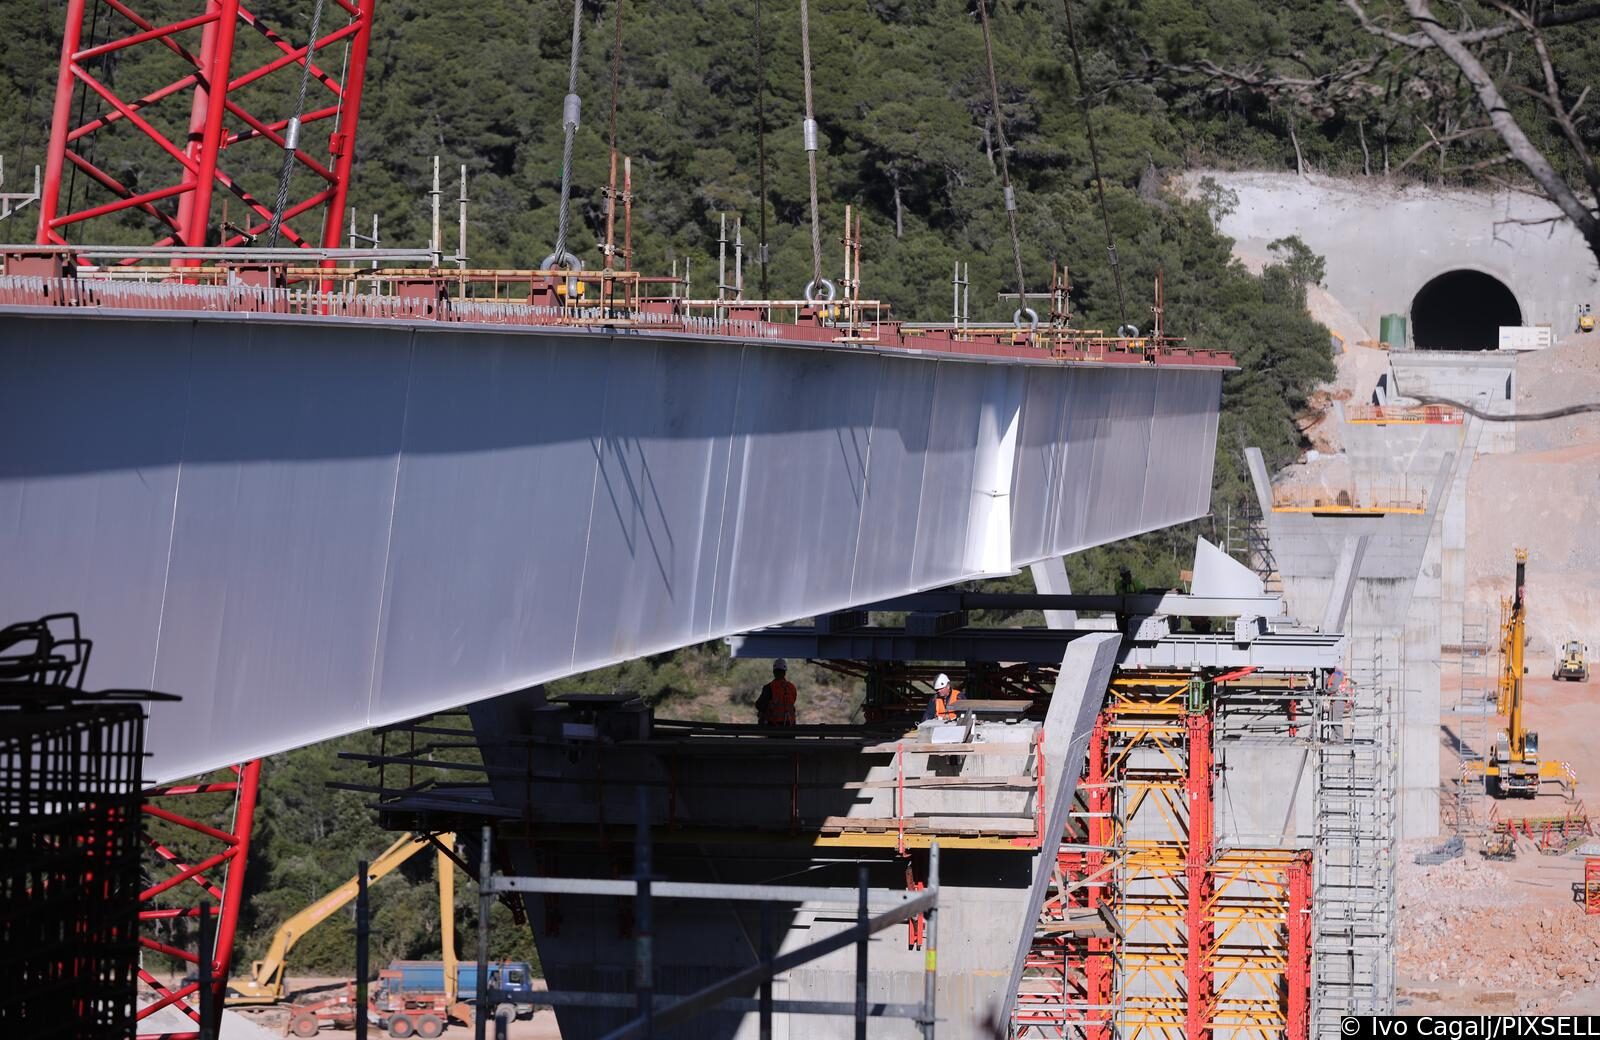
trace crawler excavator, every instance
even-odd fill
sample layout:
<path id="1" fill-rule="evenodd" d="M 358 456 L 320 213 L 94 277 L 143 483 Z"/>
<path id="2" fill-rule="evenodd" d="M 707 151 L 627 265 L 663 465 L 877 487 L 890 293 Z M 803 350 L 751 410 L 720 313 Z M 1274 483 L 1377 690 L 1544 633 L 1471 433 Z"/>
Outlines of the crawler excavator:
<path id="1" fill-rule="evenodd" d="M 1487 794 L 1495 798 L 1534 798 L 1543 779 L 1562 785 L 1569 798 L 1575 793 L 1577 777 L 1570 765 L 1563 761 L 1540 761 L 1538 734 L 1525 728 L 1525 660 L 1527 607 L 1525 593 L 1527 550 L 1518 547 L 1515 551 L 1515 584 L 1513 597 L 1502 604 L 1501 647 L 1501 670 L 1498 689 L 1498 712 L 1507 718 L 1507 727 L 1497 735 L 1484 770 Z"/>
<path id="2" fill-rule="evenodd" d="M 359 885 L 358 874 L 289 918 L 277 930 L 263 959 L 253 963 L 249 978 L 230 978 L 225 992 L 228 1006 L 262 1006 L 280 1002 L 285 994 L 285 962 L 290 949 L 312 929 L 357 896 Z M 368 865 L 367 879 L 369 886 L 392 872 L 422 850 L 432 847 L 425 835 L 408 833 L 401 836 Z M 454 834 L 438 835 L 438 842 L 444 848 L 453 848 Z M 449 861 L 441 852 L 439 868 L 443 878 L 449 877 Z M 454 964 L 452 959 L 449 974 L 453 999 Z M 453 958 L 453 944 L 446 944 L 446 956 Z M 446 889 L 441 881 L 441 893 Z"/>

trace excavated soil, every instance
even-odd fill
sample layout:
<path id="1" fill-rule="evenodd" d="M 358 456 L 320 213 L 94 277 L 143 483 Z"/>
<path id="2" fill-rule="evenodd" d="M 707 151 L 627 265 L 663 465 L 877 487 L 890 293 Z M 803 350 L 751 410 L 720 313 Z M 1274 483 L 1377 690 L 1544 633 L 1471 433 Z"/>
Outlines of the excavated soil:
<path id="1" fill-rule="evenodd" d="M 1581 780 L 1573 802 L 1549 793 L 1531 802 L 1505 801 L 1493 805 L 1498 818 L 1600 813 L 1600 675 L 1585 685 L 1551 680 L 1556 647 L 1571 637 L 1589 644 L 1593 666 L 1600 651 L 1600 413 L 1516 424 L 1514 453 L 1477 456 L 1469 478 L 1467 529 L 1467 622 L 1486 621 L 1491 644 L 1497 637 L 1499 600 L 1511 591 L 1514 547 L 1527 547 L 1529 620 L 1527 710 L 1531 728 L 1540 733 L 1542 758 L 1569 762 Z M 1397 955 L 1399 1011 L 1407 1014 L 1600 1013 L 1600 916 L 1587 916 L 1571 888 L 1583 878 L 1583 851 L 1600 856 L 1600 837 L 1585 846 L 1548 856 L 1523 840 L 1513 862 L 1485 860 L 1469 838 L 1463 855 L 1435 866 L 1417 865 L 1414 856 L 1439 844 L 1439 838 L 1404 845 L 1397 879 L 1400 906 Z M 1365 402 L 1388 361 L 1387 354 L 1348 337 L 1335 380 L 1318 393 L 1301 425 L 1314 449 L 1304 460 L 1274 477 L 1279 486 L 1339 488 L 1351 482 L 1331 402 Z M 1600 400 L 1600 339 L 1518 357 L 1518 411 L 1527 413 Z M 1447 714 L 1441 728 L 1441 780 L 1448 804 L 1455 789 L 1457 718 Z M 1458 694 L 1453 662 L 1446 662 L 1441 706 L 1450 713 Z M 1315 300 L 1333 329 L 1342 320 L 1335 301 Z M 1480 728 L 1487 733 L 1503 725 L 1490 717 Z M 1488 680 L 1498 665 L 1491 652 Z"/>
<path id="2" fill-rule="evenodd" d="M 1600 650 L 1600 443 L 1600 412 L 1545 421 L 1516 423 L 1514 454 L 1478 456 L 1469 479 L 1467 579 L 1469 611 L 1496 617 L 1500 598 L 1508 594 L 1513 572 L 1513 547 L 1529 549 L 1528 586 L 1531 670 L 1548 674 L 1557 647 L 1572 637 Z M 1600 341 L 1583 340 L 1576 344 L 1520 356 L 1517 364 L 1518 412 L 1546 411 L 1578 403 L 1600 402 Z"/>
<path id="3" fill-rule="evenodd" d="M 1545 856 L 1524 849 L 1513 862 L 1487 861 L 1471 852 L 1436 866 L 1418 866 L 1412 858 L 1435 841 L 1404 845 L 1398 877 L 1400 907 L 1398 991 L 1399 1011 L 1408 1014 L 1563 1013 L 1595 1012 L 1600 1006 L 1600 917 L 1590 917 L 1573 901 L 1571 885 L 1582 878 L 1582 858 L 1571 855 Z"/>

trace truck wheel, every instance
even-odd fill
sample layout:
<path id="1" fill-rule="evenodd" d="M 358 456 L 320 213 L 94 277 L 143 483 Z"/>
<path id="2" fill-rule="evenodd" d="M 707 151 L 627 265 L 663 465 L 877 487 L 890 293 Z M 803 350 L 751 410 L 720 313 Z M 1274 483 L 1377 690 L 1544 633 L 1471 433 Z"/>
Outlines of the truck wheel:
<path id="1" fill-rule="evenodd" d="M 416 1030 L 415 1024 L 409 1016 L 402 1014 L 398 1014 L 391 1017 L 388 1023 L 387 1029 L 391 1037 L 400 1038 L 410 1037 Z"/>
<path id="2" fill-rule="evenodd" d="M 298 1014 L 291 1020 L 290 1029 L 293 1035 L 303 1039 L 313 1037 L 319 1032 L 320 1026 L 319 1019 L 313 1014 Z"/>
<path id="3" fill-rule="evenodd" d="M 426 1014 L 417 1019 L 415 1023 L 417 1036 L 425 1040 L 433 1040 L 441 1035 L 444 1029 L 444 1022 L 438 1017 L 431 1014 Z"/>

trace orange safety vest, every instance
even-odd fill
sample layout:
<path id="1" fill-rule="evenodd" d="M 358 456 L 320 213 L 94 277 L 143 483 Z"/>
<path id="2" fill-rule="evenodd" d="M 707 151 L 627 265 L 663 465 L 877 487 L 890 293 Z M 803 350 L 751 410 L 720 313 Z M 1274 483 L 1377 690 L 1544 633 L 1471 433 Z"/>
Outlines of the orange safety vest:
<path id="1" fill-rule="evenodd" d="M 952 721 L 958 717 L 954 706 L 962 697 L 961 690 L 951 687 L 941 694 L 936 692 L 935 697 L 935 717 L 941 720 Z"/>
<path id="2" fill-rule="evenodd" d="M 797 687 L 786 679 L 775 678 L 763 689 L 770 697 L 764 724 L 772 726 L 796 726 L 796 711 Z"/>

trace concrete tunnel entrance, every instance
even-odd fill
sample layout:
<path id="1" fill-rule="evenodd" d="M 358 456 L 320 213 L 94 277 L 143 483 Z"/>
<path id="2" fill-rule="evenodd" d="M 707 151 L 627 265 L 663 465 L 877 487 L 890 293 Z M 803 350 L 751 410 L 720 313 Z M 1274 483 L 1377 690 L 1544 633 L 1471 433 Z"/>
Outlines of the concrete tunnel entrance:
<path id="1" fill-rule="evenodd" d="M 1493 276 L 1472 270 L 1459 269 L 1446 272 L 1427 282 L 1416 294 L 1411 304 L 1411 326 L 1414 345 L 1419 349 L 1444 350 L 1495 350 L 1498 345 L 1498 327 L 1523 324 L 1520 306 L 1508 287 Z"/>

